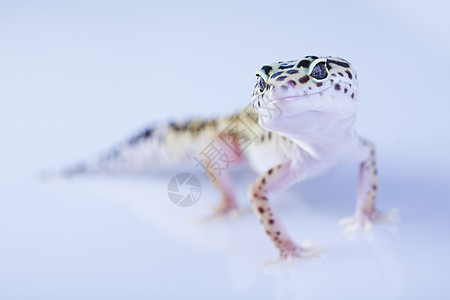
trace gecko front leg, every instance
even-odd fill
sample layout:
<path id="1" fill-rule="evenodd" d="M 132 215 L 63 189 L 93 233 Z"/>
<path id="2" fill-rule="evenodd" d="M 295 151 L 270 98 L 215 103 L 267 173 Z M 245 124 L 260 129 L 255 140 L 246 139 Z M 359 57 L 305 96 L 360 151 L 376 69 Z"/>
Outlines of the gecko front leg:
<path id="1" fill-rule="evenodd" d="M 280 252 L 280 257 L 277 261 L 285 259 L 291 259 L 295 257 L 301 257 L 306 258 L 316 256 L 319 249 L 295 244 L 283 227 L 281 222 L 273 211 L 267 196 L 269 193 L 286 188 L 299 180 L 291 168 L 291 162 L 286 162 L 270 169 L 254 181 L 250 186 L 248 190 L 248 195 L 251 200 L 252 208 L 263 226 L 267 234 L 273 242 Z"/>
<path id="2" fill-rule="evenodd" d="M 357 200 L 355 212 L 353 216 L 341 220 L 340 225 L 346 227 L 345 231 L 348 232 L 359 230 L 361 228 L 368 232 L 371 229 L 374 223 L 389 223 L 395 221 L 396 210 L 394 209 L 386 213 L 377 210 L 375 206 L 375 201 L 378 187 L 375 148 L 373 144 L 368 141 L 361 138 L 360 141 L 360 145 L 363 152 L 368 153 L 364 156 L 368 157 L 360 163 L 360 165 L 357 194 Z"/>

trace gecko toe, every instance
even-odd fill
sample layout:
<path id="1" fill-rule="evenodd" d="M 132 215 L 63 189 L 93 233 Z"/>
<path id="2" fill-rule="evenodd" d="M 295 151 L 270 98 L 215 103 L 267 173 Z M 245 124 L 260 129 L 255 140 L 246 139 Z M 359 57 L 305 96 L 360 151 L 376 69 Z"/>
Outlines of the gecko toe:
<path id="1" fill-rule="evenodd" d="M 365 232 L 370 232 L 375 224 L 381 224 L 394 223 L 398 221 L 397 214 L 397 209 L 394 208 L 387 212 L 383 212 L 376 210 L 369 212 L 365 212 L 356 214 L 350 217 L 343 218 L 339 221 L 339 225 L 344 228 L 344 232 L 347 233 L 355 232 L 361 230 Z"/>

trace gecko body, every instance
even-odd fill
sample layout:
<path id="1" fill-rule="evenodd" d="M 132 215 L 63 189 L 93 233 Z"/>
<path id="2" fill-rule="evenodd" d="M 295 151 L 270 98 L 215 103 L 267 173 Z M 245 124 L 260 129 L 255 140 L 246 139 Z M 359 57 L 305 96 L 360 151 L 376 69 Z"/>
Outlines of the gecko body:
<path id="1" fill-rule="evenodd" d="M 265 65 L 255 73 L 257 81 L 253 91 L 251 106 L 236 114 L 215 119 L 165 123 L 149 128 L 117 147 L 106 155 L 62 172 L 66 176 L 86 173 L 123 172 L 151 169 L 158 165 L 174 164 L 198 157 L 207 173 L 213 178 L 212 183 L 220 191 L 222 199 L 212 216 L 227 215 L 237 209 L 232 181 L 228 169 L 247 161 L 259 175 L 249 187 L 247 192 L 254 212 L 272 241 L 280 252 L 280 259 L 314 256 L 319 249 L 296 244 L 290 237 L 272 207 L 269 195 L 273 192 L 283 190 L 302 180 L 323 174 L 339 164 L 351 162 L 360 164 L 355 214 L 342 222 L 349 230 L 361 228 L 370 229 L 373 223 L 386 222 L 393 220 L 393 212 L 383 213 L 375 208 L 377 185 L 375 150 L 373 144 L 356 133 L 355 125 L 358 102 L 358 86 L 356 70 L 346 60 L 335 57 L 306 56 L 300 59 Z M 220 169 L 210 160 L 212 151 L 204 151 L 212 145 L 227 161 L 227 170 Z"/>

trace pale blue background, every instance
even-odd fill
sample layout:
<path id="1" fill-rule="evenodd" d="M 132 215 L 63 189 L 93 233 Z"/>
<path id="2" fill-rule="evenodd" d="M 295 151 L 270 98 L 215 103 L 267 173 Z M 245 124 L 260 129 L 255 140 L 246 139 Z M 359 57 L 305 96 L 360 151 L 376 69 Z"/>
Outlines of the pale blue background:
<path id="1" fill-rule="evenodd" d="M 258 297 L 262 299 L 443 299 L 449 297 L 450 158 L 449 115 L 450 26 L 447 1 L 382 1 L 365 4 L 360 1 L 310 1 L 1 1 L 0 9 L 0 299 L 246 299 Z M 218 197 L 198 169 L 181 168 L 155 177 L 122 178 L 88 178 L 69 181 L 40 182 L 36 178 L 40 171 L 59 167 L 101 151 L 151 122 L 172 116 L 195 115 L 209 116 L 226 113 L 247 105 L 254 81 L 253 72 L 264 64 L 311 54 L 341 56 L 352 62 L 359 72 L 361 101 L 358 125 L 359 131 L 374 140 L 378 148 L 380 177 L 379 205 L 384 209 L 399 207 L 401 220 L 398 226 L 378 227 L 368 235 L 351 238 L 342 234 L 337 225 L 339 218 L 353 213 L 356 166 L 343 166 L 323 178 L 308 181 L 273 197 L 276 209 L 297 242 L 309 238 L 328 247 L 321 259 L 296 262 L 292 269 L 283 264 L 262 269 L 260 262 L 276 257 L 276 252 L 251 212 L 239 219 L 196 226 L 189 226 L 189 220 L 206 215 Z M 193 171 L 205 186 L 201 200 L 192 208 L 178 208 L 167 199 L 166 185 L 177 171 Z M 241 204 L 247 205 L 245 186 L 255 175 L 242 176 L 237 188 Z"/>

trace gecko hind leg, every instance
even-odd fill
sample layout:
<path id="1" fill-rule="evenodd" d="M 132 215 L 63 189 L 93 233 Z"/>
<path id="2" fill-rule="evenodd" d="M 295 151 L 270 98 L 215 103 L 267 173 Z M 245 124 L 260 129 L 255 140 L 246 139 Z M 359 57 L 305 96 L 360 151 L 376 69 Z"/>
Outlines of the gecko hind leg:
<path id="1" fill-rule="evenodd" d="M 232 186 L 232 181 L 230 176 L 227 172 L 223 172 L 220 177 L 214 174 L 215 178 L 210 180 L 214 186 L 218 189 L 221 194 L 221 199 L 214 209 L 211 215 L 207 216 L 201 220 L 206 221 L 217 219 L 224 219 L 228 217 L 234 217 L 240 215 L 241 213 L 240 209 L 236 201 L 235 195 Z"/>
<path id="2" fill-rule="evenodd" d="M 229 168 L 236 166 L 243 162 L 243 159 L 239 153 L 236 145 L 230 144 L 233 148 L 219 140 L 215 142 L 215 149 L 218 149 L 220 154 L 219 161 L 226 164 L 226 168 L 221 168 L 220 164 L 218 164 L 218 161 L 213 161 L 210 156 L 211 152 L 203 152 L 201 155 L 202 160 L 205 164 L 205 172 L 209 180 L 219 191 L 221 195 L 221 199 L 213 211 L 211 215 L 202 218 L 198 221 L 203 222 L 218 219 L 224 219 L 230 217 L 236 217 L 244 213 L 248 210 L 240 208 L 237 204 L 231 177 L 229 173 Z"/>

